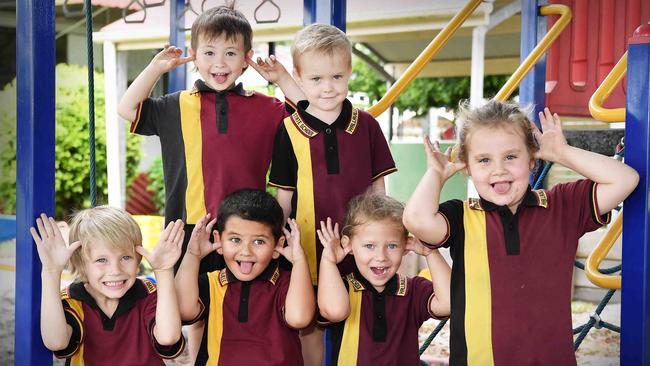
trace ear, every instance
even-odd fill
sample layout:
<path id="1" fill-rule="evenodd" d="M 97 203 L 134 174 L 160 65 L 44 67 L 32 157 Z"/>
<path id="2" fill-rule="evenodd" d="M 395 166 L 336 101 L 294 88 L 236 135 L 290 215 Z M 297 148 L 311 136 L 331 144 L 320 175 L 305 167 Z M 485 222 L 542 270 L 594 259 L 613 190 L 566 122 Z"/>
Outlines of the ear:
<path id="1" fill-rule="evenodd" d="M 297 84 L 302 87 L 302 81 L 298 70 L 294 65 L 294 67 L 292 71 L 292 75 Z"/>
<path id="2" fill-rule="evenodd" d="M 343 235 L 341 239 L 341 244 L 343 248 L 347 251 L 349 255 L 353 255 L 352 249 L 351 246 L 351 242 L 350 238 L 346 235 Z"/>
<path id="3" fill-rule="evenodd" d="M 405 245 L 404 250 L 402 254 L 402 256 L 404 256 L 410 252 L 413 251 L 414 246 L 417 244 L 417 240 L 416 238 L 412 236 L 408 236 L 405 241 Z"/>
<path id="4" fill-rule="evenodd" d="M 218 254 L 223 255 L 223 248 L 221 244 L 221 241 L 219 233 L 217 230 L 213 230 L 213 235 L 214 243 L 217 244 L 217 248 L 216 250 Z"/>
<path id="5" fill-rule="evenodd" d="M 188 47 L 188 52 L 190 56 L 195 57 L 196 53 L 194 49 L 190 47 L 189 49 Z"/>
<path id="6" fill-rule="evenodd" d="M 279 258 L 280 254 L 280 253 L 278 250 L 283 248 L 286 238 L 283 236 L 282 236 L 277 240 L 275 248 L 276 250 L 273 251 L 272 258 L 275 259 Z"/>
<path id="7" fill-rule="evenodd" d="M 246 53 L 246 58 L 251 60 L 254 55 L 254 51 L 255 50 L 251 49 L 247 52 Z"/>

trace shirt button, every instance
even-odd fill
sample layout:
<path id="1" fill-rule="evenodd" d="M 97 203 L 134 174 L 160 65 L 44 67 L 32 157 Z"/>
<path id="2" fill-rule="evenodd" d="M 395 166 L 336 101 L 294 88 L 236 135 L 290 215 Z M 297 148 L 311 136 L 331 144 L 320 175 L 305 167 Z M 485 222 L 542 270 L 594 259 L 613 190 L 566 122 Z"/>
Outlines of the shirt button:
<path id="1" fill-rule="evenodd" d="M 333 146 L 329 146 L 328 149 L 328 151 L 333 152 L 334 151 L 334 147 Z"/>
<path id="2" fill-rule="evenodd" d="M 327 133 L 325 134 L 331 134 L 332 131 L 331 128 L 326 128 L 325 132 Z"/>
<path id="3" fill-rule="evenodd" d="M 377 314 L 377 319 L 383 319 L 383 315 L 379 314 L 378 316 Z"/>
<path id="4" fill-rule="evenodd" d="M 247 298 L 242 298 L 242 302 L 245 302 L 243 303 L 247 302 Z"/>

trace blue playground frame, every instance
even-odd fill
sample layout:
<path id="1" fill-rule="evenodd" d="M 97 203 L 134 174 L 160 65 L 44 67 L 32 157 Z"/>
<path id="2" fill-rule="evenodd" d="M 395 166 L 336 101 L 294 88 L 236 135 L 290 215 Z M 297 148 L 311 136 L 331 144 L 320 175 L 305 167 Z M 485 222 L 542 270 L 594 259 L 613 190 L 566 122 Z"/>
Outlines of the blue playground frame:
<path id="1" fill-rule="evenodd" d="M 44 212 L 51 216 L 54 212 L 55 92 L 55 0 L 21 0 L 16 2 L 17 12 L 17 161 L 16 184 L 17 197 L 16 278 L 21 280 L 16 285 L 15 365 L 52 365 L 52 354 L 44 347 L 40 335 L 40 263 L 29 230 L 38 214 Z M 650 225 L 650 202 L 648 196 L 650 185 L 650 162 L 648 153 L 650 138 L 650 25 L 633 37 L 629 47 L 627 81 L 626 122 L 627 163 L 639 172 L 641 179 L 639 185 L 625 203 L 624 237 L 630 244 L 623 246 L 623 266 L 621 324 L 621 365 L 650 365 L 650 280 L 650 252 L 648 248 Z M 330 23 L 345 31 L 346 0 L 304 0 L 305 24 L 316 22 Z M 525 57 L 537 42 L 541 29 L 547 29 L 544 18 L 538 16 L 538 7 L 544 3 L 538 0 L 522 0 L 522 25 L 521 58 Z M 534 103 L 540 110 L 544 104 L 545 61 L 541 60 L 520 86 L 520 98 L 523 103 Z M 172 4 L 170 43 L 183 47 L 185 43 L 185 34 L 177 29 L 177 15 L 182 15 L 185 0 L 170 0 Z M 170 75 L 170 91 L 185 89 L 185 74 L 181 69 Z M 181 17 L 179 24 L 185 25 Z"/>

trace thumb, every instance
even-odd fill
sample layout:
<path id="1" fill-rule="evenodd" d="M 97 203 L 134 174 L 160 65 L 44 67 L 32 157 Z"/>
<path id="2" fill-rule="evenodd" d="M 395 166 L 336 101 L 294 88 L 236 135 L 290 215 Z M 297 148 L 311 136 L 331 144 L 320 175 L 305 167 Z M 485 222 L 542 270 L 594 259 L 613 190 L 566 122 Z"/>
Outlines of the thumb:
<path id="1" fill-rule="evenodd" d="M 136 246 L 135 249 L 135 251 L 144 257 L 148 259 L 150 253 L 147 249 L 142 246 Z"/>
<path id="2" fill-rule="evenodd" d="M 78 241 L 71 243 L 68 247 L 71 252 L 73 252 L 77 250 L 81 245 L 81 241 Z"/>

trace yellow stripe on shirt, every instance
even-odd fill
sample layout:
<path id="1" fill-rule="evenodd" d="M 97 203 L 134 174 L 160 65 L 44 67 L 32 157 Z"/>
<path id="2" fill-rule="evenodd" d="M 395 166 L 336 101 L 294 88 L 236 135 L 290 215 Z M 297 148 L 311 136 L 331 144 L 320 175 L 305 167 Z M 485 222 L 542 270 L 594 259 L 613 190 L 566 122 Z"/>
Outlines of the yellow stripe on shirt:
<path id="1" fill-rule="evenodd" d="M 338 361 L 337 365 L 342 366 L 357 366 L 360 328 L 360 317 L 362 301 L 362 291 L 357 291 L 354 287 L 350 280 L 346 278 L 348 282 L 350 307 L 350 313 L 345 322 L 340 348 L 338 356 Z"/>
<path id="2" fill-rule="evenodd" d="M 301 244 L 308 260 L 312 283 L 316 286 L 318 277 L 317 266 L 316 231 L 314 193 L 312 164 L 311 159 L 310 140 L 306 137 L 298 130 L 290 117 L 284 119 L 284 124 L 290 138 L 297 161 L 298 165 L 298 174 L 296 188 L 298 194 L 296 220 L 300 228 L 301 238 Z"/>
<path id="3" fill-rule="evenodd" d="M 223 304 L 227 288 L 227 284 L 222 285 L 219 280 L 219 271 L 215 271 L 207 274 L 209 279 L 210 293 L 209 322 L 203 326 L 208 327 L 207 337 L 207 345 L 208 359 L 205 365 L 218 365 L 219 361 L 222 337 L 223 333 Z"/>
<path id="4" fill-rule="evenodd" d="M 467 201 L 464 204 L 464 215 L 463 219 L 465 234 L 464 262 L 465 270 L 465 331 L 467 347 L 467 365 L 472 366 L 490 366 L 494 364 L 492 344 L 491 317 L 491 298 L 490 277 L 487 244 L 485 211 L 471 209 Z"/>
<path id="5" fill-rule="evenodd" d="M 202 171 L 202 134 L 200 114 L 201 112 L 201 106 L 200 93 L 191 93 L 187 91 L 182 91 L 179 98 L 181 122 L 185 153 L 187 184 L 185 195 L 186 217 L 186 224 L 194 224 L 206 214 L 204 191 L 204 183 Z"/>

